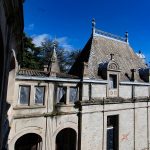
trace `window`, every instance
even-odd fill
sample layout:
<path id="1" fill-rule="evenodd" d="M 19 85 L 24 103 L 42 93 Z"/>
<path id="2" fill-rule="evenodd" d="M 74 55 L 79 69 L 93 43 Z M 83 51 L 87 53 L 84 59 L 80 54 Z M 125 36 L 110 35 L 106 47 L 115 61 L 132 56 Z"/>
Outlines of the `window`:
<path id="1" fill-rule="evenodd" d="M 118 131 L 118 124 L 119 122 L 118 115 L 113 115 L 115 116 L 108 116 L 107 119 L 107 150 L 118 150 L 118 136 L 119 138 Z"/>
<path id="2" fill-rule="evenodd" d="M 78 97 L 78 91 L 77 87 L 70 87 L 70 93 L 69 98 L 70 102 L 74 103 L 75 102 L 77 101 Z"/>
<path id="3" fill-rule="evenodd" d="M 20 104 L 24 104 L 29 105 L 30 97 L 30 86 L 20 86 L 20 97 L 19 102 Z"/>
<path id="4" fill-rule="evenodd" d="M 44 104 L 44 97 L 45 95 L 44 96 L 45 92 L 45 87 L 40 86 L 42 87 L 38 86 L 36 87 L 35 88 L 35 104 Z"/>
<path id="5" fill-rule="evenodd" d="M 66 99 L 67 87 L 58 87 L 57 90 L 57 103 L 62 103 L 66 104 Z"/>
<path id="6" fill-rule="evenodd" d="M 109 77 L 109 87 L 110 89 L 114 89 L 117 88 L 117 75 L 114 75 L 110 74 Z"/>

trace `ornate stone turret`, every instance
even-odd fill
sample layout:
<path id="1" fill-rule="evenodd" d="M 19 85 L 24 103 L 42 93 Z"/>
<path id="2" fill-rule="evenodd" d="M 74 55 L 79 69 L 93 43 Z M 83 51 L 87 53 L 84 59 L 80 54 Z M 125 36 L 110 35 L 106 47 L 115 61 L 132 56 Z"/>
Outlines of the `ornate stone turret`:
<path id="1" fill-rule="evenodd" d="M 55 74 L 60 72 L 60 70 L 57 58 L 56 49 L 56 44 L 54 40 L 54 46 L 53 44 L 54 48 L 53 51 L 49 64 L 49 68 L 50 74 L 51 76 L 55 75 Z"/>
<path id="2" fill-rule="evenodd" d="M 48 71 L 50 74 L 50 76 L 55 76 L 57 72 L 58 74 L 60 71 L 59 63 L 58 63 L 56 51 L 56 44 L 54 40 L 53 47 L 53 51 L 51 57 L 49 61 L 49 63 L 44 65 L 44 71 Z"/>

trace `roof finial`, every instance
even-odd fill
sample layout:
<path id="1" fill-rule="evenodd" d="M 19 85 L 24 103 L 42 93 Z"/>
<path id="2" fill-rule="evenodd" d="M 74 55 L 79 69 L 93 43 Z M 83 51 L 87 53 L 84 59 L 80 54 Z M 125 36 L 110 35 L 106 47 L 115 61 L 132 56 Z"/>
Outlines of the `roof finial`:
<path id="1" fill-rule="evenodd" d="M 53 42 L 53 49 L 55 52 L 56 48 L 56 35 Z"/>
<path id="2" fill-rule="evenodd" d="M 94 17 L 92 20 L 92 34 L 96 33 L 95 32 L 95 28 L 96 24 Z"/>
<path id="3" fill-rule="evenodd" d="M 109 55 L 111 56 L 111 60 L 115 59 L 113 58 L 114 54 L 112 53 Z"/>
<path id="4" fill-rule="evenodd" d="M 129 41 L 128 40 L 128 32 L 125 32 L 125 40 L 128 44 Z"/>

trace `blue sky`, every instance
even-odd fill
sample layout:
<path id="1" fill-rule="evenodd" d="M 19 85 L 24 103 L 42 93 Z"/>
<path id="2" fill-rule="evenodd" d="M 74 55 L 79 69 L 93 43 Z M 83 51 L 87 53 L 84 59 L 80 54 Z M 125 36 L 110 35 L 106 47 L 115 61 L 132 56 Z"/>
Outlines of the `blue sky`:
<path id="1" fill-rule="evenodd" d="M 25 31 L 28 35 L 32 36 L 37 44 L 45 37 L 48 37 L 52 39 L 56 37 L 63 47 L 71 49 L 82 49 L 86 43 L 90 36 L 91 32 L 91 22 L 92 18 L 96 18 L 96 26 L 97 28 L 120 36 L 124 36 L 124 34 L 127 30 L 129 33 L 129 42 L 136 52 L 140 50 L 145 54 L 148 60 L 150 60 L 150 0 L 26 0 L 24 4 L 25 29 Z"/>

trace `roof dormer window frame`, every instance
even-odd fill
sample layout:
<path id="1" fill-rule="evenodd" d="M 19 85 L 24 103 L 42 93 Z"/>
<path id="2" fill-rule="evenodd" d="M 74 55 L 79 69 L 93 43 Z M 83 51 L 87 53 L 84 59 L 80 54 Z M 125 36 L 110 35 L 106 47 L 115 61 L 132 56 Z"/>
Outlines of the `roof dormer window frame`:
<path id="1" fill-rule="evenodd" d="M 107 78 L 108 82 L 107 91 L 107 96 L 110 97 L 118 97 L 119 95 L 119 87 L 120 71 L 121 71 L 118 64 L 113 60 L 109 60 L 111 61 L 107 64 Z"/>

